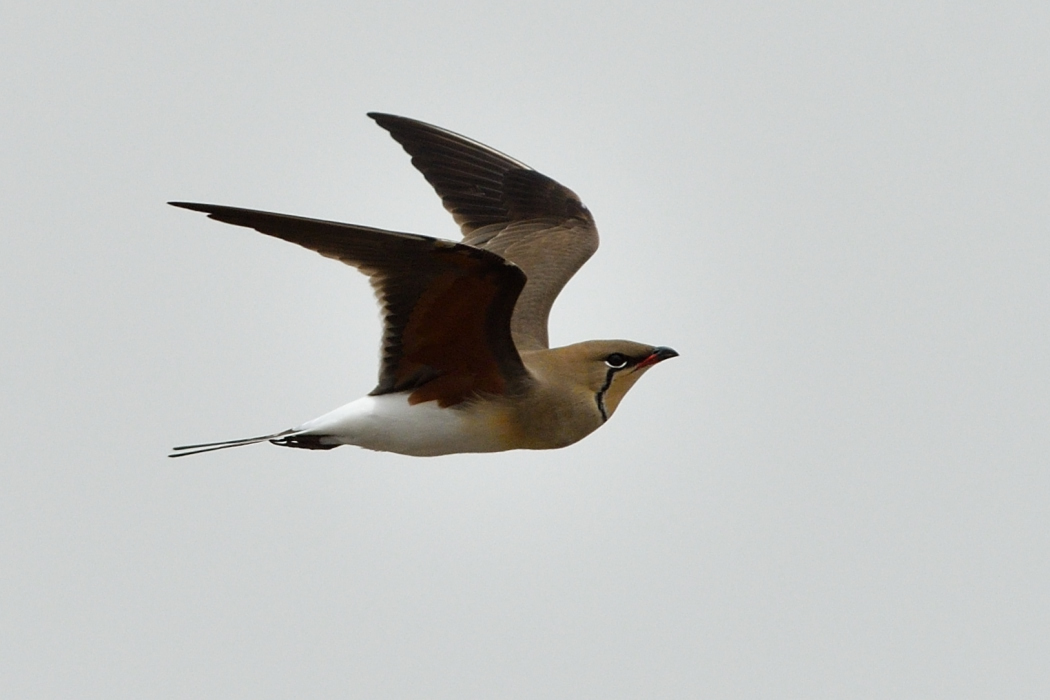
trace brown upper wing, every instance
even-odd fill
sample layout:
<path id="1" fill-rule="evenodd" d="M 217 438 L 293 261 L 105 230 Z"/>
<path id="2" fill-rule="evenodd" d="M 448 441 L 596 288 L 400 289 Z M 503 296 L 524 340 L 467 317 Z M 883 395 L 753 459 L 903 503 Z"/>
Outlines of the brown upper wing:
<path id="1" fill-rule="evenodd" d="M 530 380 L 510 335 L 510 316 L 526 280 L 522 271 L 496 254 L 472 246 L 421 236 L 346 224 L 217 205 L 171 202 L 175 206 L 207 213 L 212 219 L 249 228 L 299 245 L 358 268 L 369 277 L 383 310 L 384 328 L 379 382 L 372 395 L 412 390 L 411 402 L 437 400 L 443 406 L 454 405 L 477 393 L 512 394 L 522 390 Z"/>
<path id="2" fill-rule="evenodd" d="M 598 247 L 598 235 L 592 216 L 574 192 L 516 160 L 482 144 L 452 132 L 418 121 L 388 114 L 370 113 L 371 117 L 392 135 L 412 157 L 412 162 L 436 190 L 444 205 L 460 226 L 466 243 L 498 253 L 523 269 L 528 279 L 513 314 L 511 325 L 513 337 L 519 349 L 548 348 L 547 321 L 550 309 L 558 293 Z"/>

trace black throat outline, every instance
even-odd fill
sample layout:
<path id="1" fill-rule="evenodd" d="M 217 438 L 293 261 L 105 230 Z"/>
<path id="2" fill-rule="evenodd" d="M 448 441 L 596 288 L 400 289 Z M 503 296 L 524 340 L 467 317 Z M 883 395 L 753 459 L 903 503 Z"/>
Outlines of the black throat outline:
<path id="1" fill-rule="evenodd" d="M 605 404 L 605 394 L 610 387 L 613 380 L 614 375 L 624 367 L 618 368 L 610 368 L 607 372 L 605 382 L 596 395 L 596 400 L 597 406 L 602 418 L 603 423 L 608 420 L 607 410 Z"/>

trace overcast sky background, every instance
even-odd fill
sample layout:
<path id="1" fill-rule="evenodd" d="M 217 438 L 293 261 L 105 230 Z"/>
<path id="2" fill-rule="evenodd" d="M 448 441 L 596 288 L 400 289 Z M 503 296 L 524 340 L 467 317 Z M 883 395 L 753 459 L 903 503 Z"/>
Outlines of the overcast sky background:
<path id="1" fill-rule="evenodd" d="M 813 3 L 337 2 L 11 2 L 0 10 L 0 324 L 0 425 L 0 697 L 12 698 L 1044 698 L 1050 696 L 1050 8 L 1046 2 Z M 372 389 L 380 327 L 364 277 L 313 252 L 164 205 L 169 199 L 231 204 L 456 238 L 459 231 L 400 147 L 363 115 L 370 109 L 414 116 L 486 142 L 575 189 L 597 217 L 603 247 L 567 288 L 552 313 L 552 342 L 621 337 L 675 347 L 682 355 L 646 375 L 605 428 L 568 450 L 420 459 L 343 448 L 322 454 L 260 445 L 174 461 L 164 458 L 171 445 L 257 435 L 305 421 Z"/>

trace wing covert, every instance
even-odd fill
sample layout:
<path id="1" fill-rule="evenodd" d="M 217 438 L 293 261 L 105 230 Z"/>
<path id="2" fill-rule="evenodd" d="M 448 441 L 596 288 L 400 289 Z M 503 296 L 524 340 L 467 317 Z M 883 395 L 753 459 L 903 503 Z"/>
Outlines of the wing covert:
<path id="1" fill-rule="evenodd" d="M 522 163 L 483 144 L 450 131 L 419 121 L 388 114 L 370 113 L 371 117 L 399 143 L 411 157 L 413 164 L 431 184 L 461 228 L 465 243 L 497 253 L 524 269 L 527 279 L 511 321 L 512 332 L 519 349 L 548 348 L 547 320 L 555 298 L 567 282 L 598 248 L 598 235 L 592 215 L 573 191 Z"/>

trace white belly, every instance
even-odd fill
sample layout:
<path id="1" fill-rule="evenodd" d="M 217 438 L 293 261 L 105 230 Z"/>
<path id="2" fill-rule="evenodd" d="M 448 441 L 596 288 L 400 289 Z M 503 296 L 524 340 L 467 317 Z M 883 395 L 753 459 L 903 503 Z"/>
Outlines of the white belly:
<path id="1" fill-rule="evenodd" d="M 495 423 L 464 407 L 442 408 L 434 401 L 411 405 L 407 402 L 407 394 L 387 394 L 378 396 L 365 396 L 295 428 L 296 433 L 321 436 L 321 443 L 330 445 L 348 444 L 379 451 L 384 451 L 416 456 L 431 456 L 467 452 L 490 452 L 508 449 L 495 427 Z"/>

